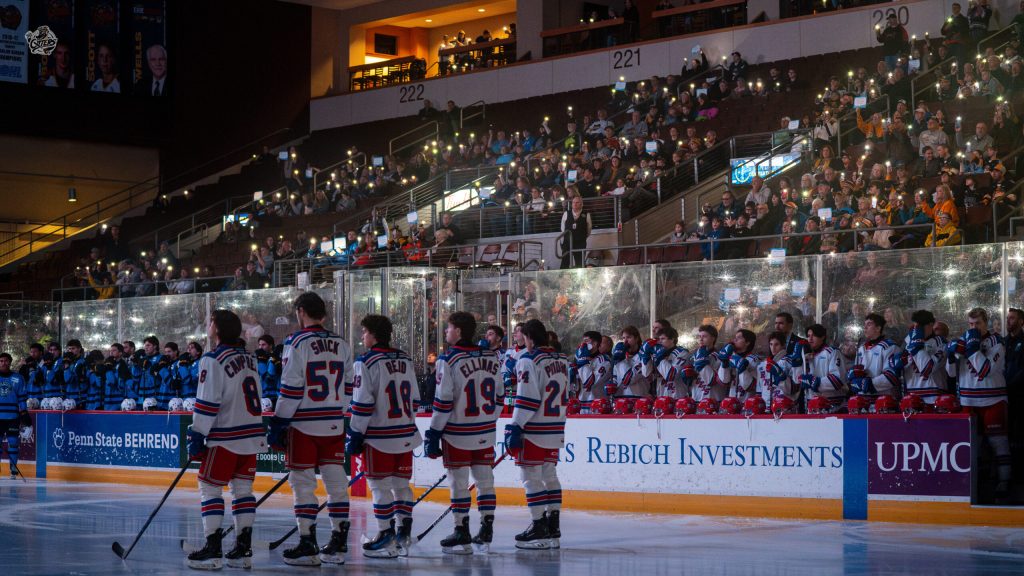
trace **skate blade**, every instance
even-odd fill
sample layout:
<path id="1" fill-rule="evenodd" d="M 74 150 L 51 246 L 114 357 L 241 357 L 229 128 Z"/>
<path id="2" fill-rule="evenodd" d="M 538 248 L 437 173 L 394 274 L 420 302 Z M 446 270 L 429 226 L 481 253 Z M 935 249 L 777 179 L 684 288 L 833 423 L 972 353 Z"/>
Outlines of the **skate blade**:
<path id="1" fill-rule="evenodd" d="M 326 554 L 322 553 L 317 557 L 324 563 L 339 565 L 343 565 L 345 562 L 345 558 L 343 554 Z"/>
<path id="2" fill-rule="evenodd" d="M 190 560 L 186 559 L 186 564 L 189 568 L 197 570 L 220 570 L 223 566 L 223 559 L 195 560 Z"/>
<path id="3" fill-rule="evenodd" d="M 368 550 L 364 549 L 363 554 L 365 557 L 379 559 L 393 559 L 398 557 L 398 551 L 395 549 L 388 549 Z"/>
<path id="4" fill-rule="evenodd" d="M 468 545 L 458 545 L 456 546 L 442 546 L 442 552 L 447 554 L 460 555 L 473 555 L 473 550 L 472 546 Z"/>
<path id="5" fill-rule="evenodd" d="M 473 547 L 476 552 L 484 554 L 488 554 L 490 550 L 490 543 L 473 543 Z"/>
<path id="6" fill-rule="evenodd" d="M 244 558 L 232 559 L 227 559 L 225 560 L 228 567 L 244 569 L 252 569 L 252 561 L 251 557 L 242 557 Z"/>
<path id="7" fill-rule="evenodd" d="M 550 540 L 535 540 L 533 541 L 517 541 L 515 545 L 517 549 L 530 550 L 543 550 L 550 549 Z"/>
<path id="8" fill-rule="evenodd" d="M 550 543 L 549 548 L 554 549 L 559 549 L 560 547 L 560 538 L 554 538 L 550 540 Z"/>
<path id="9" fill-rule="evenodd" d="M 296 566 L 319 566 L 321 562 L 318 556 L 304 556 L 302 557 L 294 559 L 283 557 L 283 560 L 286 564 Z"/>

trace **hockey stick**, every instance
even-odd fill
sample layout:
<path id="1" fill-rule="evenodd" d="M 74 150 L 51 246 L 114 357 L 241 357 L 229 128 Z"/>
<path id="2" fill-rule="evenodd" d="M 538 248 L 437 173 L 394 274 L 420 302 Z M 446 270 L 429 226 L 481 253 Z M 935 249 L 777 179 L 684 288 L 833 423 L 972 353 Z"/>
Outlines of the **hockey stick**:
<path id="1" fill-rule="evenodd" d="M 255 507 L 257 508 L 261 505 L 283 485 L 288 479 L 289 475 L 287 472 L 279 481 L 256 502 Z M 187 544 L 185 539 L 181 539 L 180 544 L 183 551 L 190 553 L 196 550 L 191 545 Z M 233 525 L 223 532 L 222 537 L 227 535 L 235 529 Z"/>
<path id="2" fill-rule="evenodd" d="M 412 544 L 418 543 L 450 513 L 454 510 L 451 504 L 441 515 L 413 540 Z M 496 460 L 492 466 L 492 469 L 502 462 L 509 453 L 506 449 L 501 456 Z M 470 492 L 475 487 L 475 483 L 469 487 Z"/>
<path id="3" fill-rule="evenodd" d="M 150 515 L 142 528 L 138 533 L 127 550 L 117 541 L 112 542 L 112 550 L 118 556 L 125 561 L 133 549 L 166 501 L 169 496 L 191 464 L 193 460 L 190 458 L 182 467 L 156 507 Z"/>
<path id="4" fill-rule="evenodd" d="M 269 543 L 253 541 L 253 548 L 257 548 L 273 550 L 276 549 L 291 537 L 298 530 L 298 526 L 296 524 L 289 532 L 279 539 Z M 364 473 L 360 472 L 349 481 L 348 486 L 350 487 L 361 478 L 362 478 Z M 328 497 L 318 508 L 318 512 L 323 510 L 327 506 L 329 499 Z"/>

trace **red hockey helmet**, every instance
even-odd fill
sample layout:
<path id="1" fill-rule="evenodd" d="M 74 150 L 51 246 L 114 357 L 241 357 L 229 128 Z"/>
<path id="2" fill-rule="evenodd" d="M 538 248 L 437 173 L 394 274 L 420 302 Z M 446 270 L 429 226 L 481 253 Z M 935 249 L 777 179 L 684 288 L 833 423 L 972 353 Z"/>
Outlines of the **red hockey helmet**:
<path id="1" fill-rule="evenodd" d="M 919 396 L 911 394 L 906 394 L 901 400 L 899 406 L 900 412 L 906 415 L 917 414 L 925 412 L 927 406 L 923 399 Z"/>
<path id="2" fill-rule="evenodd" d="M 870 401 L 867 397 L 860 395 L 856 395 L 849 398 L 847 405 L 849 414 L 863 414 L 869 412 Z"/>
<path id="3" fill-rule="evenodd" d="M 743 414 L 748 415 L 758 415 L 766 413 L 766 404 L 763 398 L 760 395 L 748 397 L 745 401 L 743 407 Z"/>
<path id="4" fill-rule="evenodd" d="M 778 395 L 772 398 L 771 411 L 776 417 L 786 413 L 791 413 L 795 407 L 794 401 L 786 395 Z"/>
<path id="5" fill-rule="evenodd" d="M 725 414 L 740 414 L 742 409 L 742 405 L 739 399 L 734 397 L 725 397 L 720 404 L 720 413 Z"/>
<path id="6" fill-rule="evenodd" d="M 675 401 L 675 414 L 678 418 L 684 415 L 691 415 L 696 413 L 698 407 L 696 401 L 690 397 L 684 397 Z"/>
<path id="7" fill-rule="evenodd" d="M 807 414 L 827 414 L 831 412 L 831 404 L 827 398 L 819 395 L 812 398 L 807 401 Z"/>
<path id="8" fill-rule="evenodd" d="M 632 414 L 634 409 L 634 403 L 633 399 L 627 398 L 616 398 L 612 412 L 614 414 Z"/>
<path id="9" fill-rule="evenodd" d="M 593 400 L 590 404 L 590 414 L 607 414 L 611 413 L 611 406 L 608 400 L 603 398 Z"/>
<path id="10" fill-rule="evenodd" d="M 634 403 L 634 413 L 641 415 L 649 415 L 652 413 L 653 405 L 653 399 L 646 397 L 638 398 Z"/>
<path id="11" fill-rule="evenodd" d="M 962 408 L 957 396 L 950 394 L 945 394 L 937 396 L 934 407 L 936 413 L 959 413 Z"/>
<path id="12" fill-rule="evenodd" d="M 899 405 L 895 399 L 895 398 L 887 394 L 878 397 L 875 402 L 875 413 L 880 414 L 893 414 L 899 412 Z"/>
<path id="13" fill-rule="evenodd" d="M 580 413 L 581 409 L 581 403 L 578 398 L 573 397 L 569 399 L 567 403 L 566 410 L 567 415 L 575 415 Z"/>
<path id="14" fill-rule="evenodd" d="M 697 407 L 697 414 L 717 414 L 719 406 L 717 401 L 710 397 L 706 397 L 700 401 Z"/>
<path id="15" fill-rule="evenodd" d="M 658 416 L 670 413 L 674 411 L 675 400 L 668 396 L 660 396 L 654 400 L 652 411 L 654 415 Z"/>

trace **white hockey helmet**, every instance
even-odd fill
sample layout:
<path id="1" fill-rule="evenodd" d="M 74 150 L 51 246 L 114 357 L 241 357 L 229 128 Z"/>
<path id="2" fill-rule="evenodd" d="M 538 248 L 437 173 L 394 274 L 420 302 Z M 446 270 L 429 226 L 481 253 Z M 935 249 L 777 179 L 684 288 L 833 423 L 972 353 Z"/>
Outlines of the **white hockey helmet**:
<path id="1" fill-rule="evenodd" d="M 183 405 L 182 409 L 187 412 L 191 412 L 194 410 L 195 402 L 195 398 L 187 398 L 183 400 Z"/>
<path id="2" fill-rule="evenodd" d="M 142 405 L 142 409 L 145 411 L 155 410 L 157 406 L 157 402 L 155 398 L 149 397 L 151 398 L 145 398 Z"/>
<path id="3" fill-rule="evenodd" d="M 180 398 L 172 398 L 168 403 L 168 411 L 175 412 L 180 412 L 184 410 L 183 400 Z"/>
<path id="4" fill-rule="evenodd" d="M 30 443 L 33 439 L 33 426 L 26 426 L 21 429 L 19 433 L 19 437 L 22 442 Z"/>
<path id="5" fill-rule="evenodd" d="M 62 401 L 61 408 L 65 411 L 75 410 L 77 406 L 75 400 L 69 398 Z"/>
<path id="6" fill-rule="evenodd" d="M 272 412 L 274 408 L 271 399 L 267 398 L 262 398 L 261 403 L 263 412 Z"/>
<path id="7" fill-rule="evenodd" d="M 135 411 L 137 408 L 137 403 L 135 399 L 127 398 L 122 401 L 121 406 L 121 411 Z"/>
<path id="8" fill-rule="evenodd" d="M 40 409 L 40 400 L 36 398 L 27 398 L 26 405 L 27 409 L 32 410 L 36 410 Z"/>

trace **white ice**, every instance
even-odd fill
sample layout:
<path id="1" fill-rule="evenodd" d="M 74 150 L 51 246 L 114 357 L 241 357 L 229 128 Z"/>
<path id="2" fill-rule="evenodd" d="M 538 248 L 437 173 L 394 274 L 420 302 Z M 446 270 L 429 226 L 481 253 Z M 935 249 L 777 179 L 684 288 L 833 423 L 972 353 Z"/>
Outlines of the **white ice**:
<path id="1" fill-rule="evenodd" d="M 279 550 L 255 552 L 253 574 L 308 574 L 318 570 L 339 574 L 389 574 L 474 576 L 509 575 L 565 576 L 610 574 L 626 576 L 760 574 L 797 575 L 918 574 L 937 575 L 972 574 L 1001 575 L 1024 574 L 1024 529 L 820 521 L 796 521 L 718 517 L 603 513 L 563 510 L 561 551 L 516 551 L 512 537 L 527 526 L 530 517 L 524 507 L 499 507 L 491 554 L 460 557 L 441 554 L 438 541 L 452 530 L 451 518 L 447 518 L 402 560 L 370 560 L 359 552 L 359 534 L 375 531 L 369 500 L 357 498 L 353 500 L 349 558 L 345 567 L 299 568 L 284 565 Z M 115 540 L 127 547 L 161 496 L 162 488 L 0 479 L 0 575 L 197 574 L 185 568 L 179 542 L 183 538 L 196 545 L 202 544 L 197 490 L 181 489 L 174 492 L 126 562 L 110 551 Z M 254 539 L 268 541 L 277 539 L 293 526 L 291 495 L 275 495 L 257 511 Z M 414 533 L 419 533 L 446 509 L 442 504 L 423 502 L 414 511 Z M 320 518 L 318 534 L 321 546 L 329 539 L 329 519 Z M 478 519 L 475 509 L 470 518 L 475 533 Z"/>

